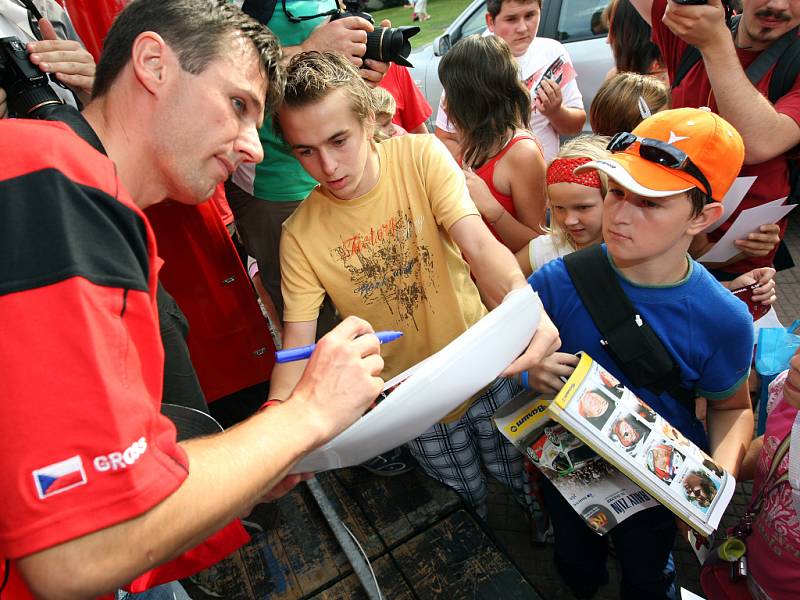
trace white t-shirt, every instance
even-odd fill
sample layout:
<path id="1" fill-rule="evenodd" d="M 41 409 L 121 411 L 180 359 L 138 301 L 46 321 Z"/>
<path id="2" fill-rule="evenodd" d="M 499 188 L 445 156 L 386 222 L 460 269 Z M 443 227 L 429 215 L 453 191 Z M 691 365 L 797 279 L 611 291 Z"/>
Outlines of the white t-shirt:
<path id="1" fill-rule="evenodd" d="M 545 71 L 557 57 L 562 56 L 566 62 L 572 63 L 567 50 L 561 43 L 553 39 L 536 37 L 524 55 L 516 58 L 519 65 L 520 78 L 527 83 L 530 90 L 534 90 Z M 546 163 L 550 162 L 558 152 L 559 146 L 559 136 L 546 116 L 542 115 L 534 108 L 531 116 L 530 127 L 542 146 Z M 583 108 L 583 100 L 575 78 L 562 88 L 562 105 L 569 108 Z M 455 128 L 450 122 L 443 106 L 444 92 L 439 104 L 436 121 L 436 127 L 451 133 L 455 132 Z"/>
<path id="2" fill-rule="evenodd" d="M 28 12 L 24 5 L 15 0 L 0 0 L 0 37 L 17 37 L 24 44 L 37 40 L 31 30 L 28 18 Z M 80 41 L 66 11 L 54 0 L 33 0 L 42 15 L 50 20 L 59 38 Z M 51 87 L 60 98 L 72 106 L 76 106 L 75 99 L 71 91 L 51 83 Z"/>
<path id="3" fill-rule="evenodd" d="M 558 239 L 555 235 L 548 233 L 532 239 L 529 243 L 528 254 L 532 272 L 535 272 L 549 262 L 556 259 L 567 255 L 575 251 L 574 247 L 565 242 L 560 244 Z"/>

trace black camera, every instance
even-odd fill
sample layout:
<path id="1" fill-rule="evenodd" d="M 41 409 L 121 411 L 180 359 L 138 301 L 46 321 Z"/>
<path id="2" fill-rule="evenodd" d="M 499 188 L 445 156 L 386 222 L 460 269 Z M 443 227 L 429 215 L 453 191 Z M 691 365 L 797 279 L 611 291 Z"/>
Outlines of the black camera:
<path id="1" fill-rule="evenodd" d="M 385 28 L 377 27 L 367 34 L 366 52 L 362 58 L 377 60 L 383 62 L 391 62 L 408 67 L 414 67 L 407 59 L 411 51 L 411 45 L 409 39 L 420 31 L 419 27 L 413 26 L 405 26 L 394 28 Z M 360 17 L 374 24 L 373 16 L 361 10 L 361 2 L 357 0 L 344 0 L 345 9 L 332 16 L 331 20 L 354 16 Z"/>
<path id="2" fill-rule="evenodd" d="M 0 38 L 0 86 L 6 91 L 9 111 L 21 117 L 46 119 L 51 111 L 64 105 L 60 99 L 50 86 L 50 78 L 31 62 L 25 44 L 16 37 Z"/>

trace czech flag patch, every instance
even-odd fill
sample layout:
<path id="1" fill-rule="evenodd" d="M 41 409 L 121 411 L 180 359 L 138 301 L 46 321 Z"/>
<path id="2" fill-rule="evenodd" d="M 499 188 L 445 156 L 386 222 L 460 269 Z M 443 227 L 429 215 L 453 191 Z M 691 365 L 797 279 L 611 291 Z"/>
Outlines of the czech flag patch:
<path id="1" fill-rule="evenodd" d="M 32 472 L 39 498 L 43 499 L 87 483 L 87 479 L 80 455 L 77 455 L 67 459 L 36 470 Z"/>

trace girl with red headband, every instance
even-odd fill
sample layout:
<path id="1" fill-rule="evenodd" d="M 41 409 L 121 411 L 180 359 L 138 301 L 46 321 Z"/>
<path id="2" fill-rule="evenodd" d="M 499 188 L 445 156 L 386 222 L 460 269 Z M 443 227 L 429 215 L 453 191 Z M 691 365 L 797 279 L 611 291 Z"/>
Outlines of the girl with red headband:
<path id="1" fill-rule="evenodd" d="M 589 135 L 575 138 L 564 145 L 547 170 L 546 180 L 551 218 L 550 227 L 545 234 L 531 240 L 526 246 L 516 253 L 517 259 L 524 274 L 528 276 L 549 261 L 590 245 L 602 242 L 602 207 L 607 185 L 606 177 L 597 171 L 589 170 L 576 175 L 574 169 L 591 161 L 605 158 L 607 154 L 605 148 L 608 143 L 608 137 Z"/>

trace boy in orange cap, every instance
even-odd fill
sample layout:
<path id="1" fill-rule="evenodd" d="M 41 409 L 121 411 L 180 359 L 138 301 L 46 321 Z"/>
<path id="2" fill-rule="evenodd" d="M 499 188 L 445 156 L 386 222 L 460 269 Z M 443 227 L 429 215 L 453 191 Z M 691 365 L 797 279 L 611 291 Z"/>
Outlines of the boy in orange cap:
<path id="1" fill-rule="evenodd" d="M 541 391 L 556 391 L 562 386 L 559 376 L 569 376 L 578 360 L 574 353 L 583 349 L 692 441 L 711 453 L 717 463 L 735 475 L 752 436 L 753 417 L 746 383 L 753 351 L 753 326 L 746 307 L 687 254 L 692 237 L 722 216 L 721 200 L 740 171 L 745 152 L 740 134 L 720 116 L 704 110 L 686 108 L 661 112 L 642 122 L 633 132 L 618 133 L 609 144 L 610 157 L 585 164 L 576 170 L 596 169 L 608 175 L 609 185 L 603 208 L 604 249 L 620 284 L 641 318 L 654 330 L 680 370 L 680 386 L 708 399 L 708 435 L 690 410 L 668 394 L 633 385 L 601 343 L 602 336 L 575 289 L 562 259 L 549 263 L 528 279 L 561 333 L 561 351 L 530 369 L 530 383 Z M 610 532 L 622 569 L 622 598 L 675 598 L 675 576 L 671 553 L 676 531 L 676 518 L 665 508 L 660 506 L 641 511 L 623 521 Z M 606 580 L 607 539 L 594 533 L 551 485 L 545 483 L 544 498 L 554 526 L 556 560 L 559 570 L 577 597 L 590 598 Z"/>

